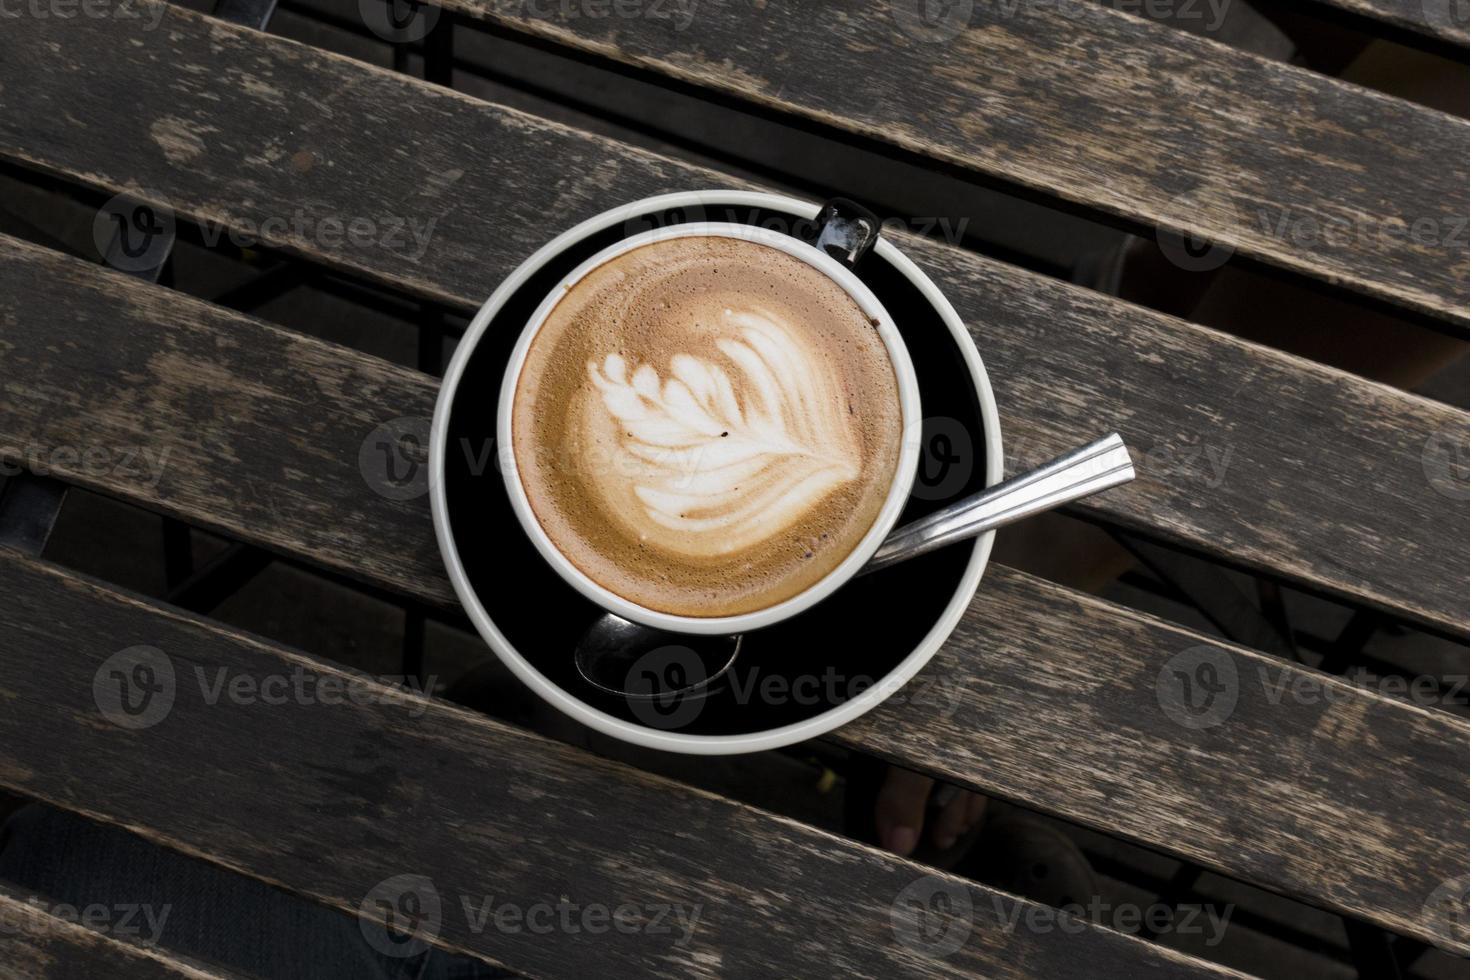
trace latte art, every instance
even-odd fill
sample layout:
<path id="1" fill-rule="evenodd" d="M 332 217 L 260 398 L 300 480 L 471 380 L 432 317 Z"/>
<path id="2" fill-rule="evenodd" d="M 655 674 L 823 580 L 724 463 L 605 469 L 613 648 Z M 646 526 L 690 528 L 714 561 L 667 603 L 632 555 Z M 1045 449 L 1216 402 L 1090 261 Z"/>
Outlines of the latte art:
<path id="1" fill-rule="evenodd" d="M 769 607 L 819 582 L 849 555 L 874 524 L 892 486 L 900 453 L 902 417 L 896 375 L 882 339 L 862 309 L 839 285 L 808 263 L 769 246 L 731 238 L 690 236 L 640 246 L 591 271 L 562 296 L 532 339 L 514 393 L 510 433 L 517 471 L 534 517 L 558 551 L 599 586 L 646 608 L 686 616 L 736 615 Z"/>
<path id="2" fill-rule="evenodd" d="M 777 319 L 766 311 L 726 311 L 722 317 L 739 330 L 738 339 L 719 338 L 714 345 L 736 370 L 735 381 L 718 362 L 680 352 L 670 359 L 670 377 L 661 383 L 656 369 L 644 363 L 631 373 L 623 356 L 609 353 L 601 366 L 591 361 L 587 370 L 603 406 L 625 434 L 620 447 L 630 465 L 613 469 L 624 474 L 648 521 L 672 532 L 662 545 L 685 556 L 709 556 L 745 550 L 790 529 L 833 489 L 860 477 L 862 460 L 857 437 L 827 364 L 813 352 L 803 351 Z"/>

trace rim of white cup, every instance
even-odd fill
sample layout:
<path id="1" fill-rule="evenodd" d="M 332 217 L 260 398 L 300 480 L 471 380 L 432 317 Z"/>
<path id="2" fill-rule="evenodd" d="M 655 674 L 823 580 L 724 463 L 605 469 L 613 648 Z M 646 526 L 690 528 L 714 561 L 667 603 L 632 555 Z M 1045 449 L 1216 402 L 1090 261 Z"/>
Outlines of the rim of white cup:
<path id="1" fill-rule="evenodd" d="M 871 290 L 849 269 L 823 251 L 782 231 L 728 222 L 700 221 L 653 229 L 616 242 L 590 257 L 557 283 L 528 320 L 506 365 L 497 406 L 497 445 L 500 465 L 514 513 L 541 555 L 566 582 L 600 607 L 625 619 L 661 630 L 696 635 L 734 635 L 770 626 L 804 612 L 842 587 L 867 563 L 895 525 L 908 500 L 919 461 L 922 415 L 920 393 L 910 355 L 890 314 Z M 514 448 L 513 408 L 517 386 L 532 344 L 555 308 L 588 274 L 623 255 L 657 242 L 696 237 L 731 238 L 773 248 L 808 264 L 837 283 L 873 323 L 886 348 L 897 383 L 901 417 L 899 460 L 876 519 L 850 552 L 824 576 L 796 594 L 771 605 L 747 613 L 702 617 L 674 614 L 637 603 L 599 584 L 559 550 L 536 516 L 520 476 Z"/>
<path id="2" fill-rule="evenodd" d="M 975 538 L 964 573 L 943 611 L 912 651 L 880 680 L 856 696 L 817 715 L 777 727 L 748 733 L 713 735 L 690 734 L 633 723 L 591 706 L 538 671 L 495 625 L 468 578 L 450 527 L 444 472 L 449 423 L 459 383 L 479 341 L 502 306 L 533 274 L 571 245 L 594 234 L 643 215 L 682 208 L 717 206 L 775 210 L 810 220 L 819 213 L 819 204 L 764 192 L 728 190 L 702 190 L 655 195 L 604 211 L 562 232 L 531 255 L 497 287 L 468 326 L 445 374 L 432 419 L 430 446 L 430 503 L 436 536 L 453 588 L 478 632 L 505 665 L 544 700 L 573 719 L 601 733 L 644 747 L 691 754 L 715 755 L 771 750 L 823 735 L 871 710 L 910 680 L 924 666 L 952 632 L 977 589 L 993 545 L 994 531 Z M 985 448 L 985 485 L 994 485 L 1002 479 L 1003 457 L 998 409 L 983 361 L 957 312 L 927 275 L 889 240 L 880 237 L 873 250 L 912 283 L 933 307 L 954 338 L 979 397 Z"/>

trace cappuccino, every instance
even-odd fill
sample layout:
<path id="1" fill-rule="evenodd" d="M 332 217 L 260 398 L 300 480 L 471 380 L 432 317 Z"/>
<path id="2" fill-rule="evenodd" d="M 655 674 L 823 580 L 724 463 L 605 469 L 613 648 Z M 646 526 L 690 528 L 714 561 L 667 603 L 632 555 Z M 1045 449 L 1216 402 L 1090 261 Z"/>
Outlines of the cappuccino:
<path id="1" fill-rule="evenodd" d="M 799 594 L 832 572 L 872 529 L 887 499 L 900 458 L 903 422 L 898 381 L 884 342 L 867 314 L 841 286 L 815 267 L 774 247 L 721 235 L 659 240 L 616 256 L 568 288 L 532 339 L 512 397 L 511 443 L 520 479 L 535 518 L 556 549 L 600 587 L 648 609 L 686 617 L 727 616 L 762 610 Z"/>

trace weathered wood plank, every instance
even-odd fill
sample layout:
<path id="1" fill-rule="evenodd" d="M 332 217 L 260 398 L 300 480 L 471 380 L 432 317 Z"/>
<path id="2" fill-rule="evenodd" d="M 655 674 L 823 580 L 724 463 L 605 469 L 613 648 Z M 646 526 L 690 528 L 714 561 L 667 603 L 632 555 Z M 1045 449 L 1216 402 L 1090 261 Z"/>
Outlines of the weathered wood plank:
<path id="1" fill-rule="evenodd" d="M 1171 717 L 1174 656 L 1207 642 L 1204 637 L 1002 568 L 992 568 L 957 635 L 929 667 L 929 688 L 955 696 L 890 706 L 837 734 L 844 743 L 1191 858 L 1214 868 L 1440 943 L 1460 942 L 1423 905 L 1436 877 L 1470 871 L 1469 783 L 1470 729 L 1455 717 L 1400 704 L 1234 647 L 1220 648 L 1238 677 L 1235 714 L 1208 728 L 1192 730 Z M 396 500 L 379 495 L 357 467 L 365 436 L 383 421 L 427 413 L 434 394 L 430 379 L 24 245 L 0 247 L 0 442 L 32 447 L 63 476 L 288 554 L 312 560 L 434 603 L 452 604 L 424 499 Z M 101 446 L 169 451 L 154 480 L 119 465 L 90 469 L 53 451 Z"/>
<path id="2" fill-rule="evenodd" d="M 51 913 L 46 909 L 0 887 L 0 980 L 142 980 L 228 980 L 229 974 L 178 961 L 161 950 L 122 942 Z"/>
<path id="3" fill-rule="evenodd" d="M 1470 325 L 1470 163 L 1470 123 L 1286 64 L 1257 57 L 1202 37 L 1084 0 L 949 5 L 935 24 L 920 19 L 916 2 L 853 6 L 836 2 L 758 5 L 731 0 L 672 6 L 689 16 L 655 17 L 636 4 L 637 16 L 587 16 L 575 5 L 533 5 L 514 0 L 450 0 L 447 7 L 580 50 L 653 71 L 1146 225 L 1200 233 L 1241 253 L 1465 326 Z M 1446 4 L 1451 23 L 1457 0 L 1426 0 L 1424 16 Z"/>
<path id="4" fill-rule="evenodd" d="M 0 665 L 0 696 L 12 705 L 0 718 L 0 785 L 142 832 L 147 837 L 350 912 L 400 909 L 404 874 L 429 882 L 437 899 L 419 906 L 419 939 L 489 958 L 534 975 L 700 976 L 1069 977 L 1097 976 L 1229 977 L 1237 974 L 1103 928 L 1006 926 L 1012 898 L 811 828 L 509 728 L 462 709 L 389 689 L 201 619 L 169 611 L 13 553 L 0 567 L 0 622 L 14 639 Z M 927 910 L 939 939 L 958 938 L 952 950 L 908 930 L 903 919 L 916 882 L 942 890 L 955 905 Z M 142 655 L 152 667 L 153 701 L 126 694 L 136 714 L 95 693 L 119 669 L 126 677 Z M 256 696 L 209 696 L 211 677 L 267 694 L 273 677 L 298 694 L 268 703 Z M 472 914 L 483 905 L 516 907 L 525 918 L 477 920 Z M 551 929 L 536 928 L 542 905 L 552 908 Z"/>
<path id="5" fill-rule="evenodd" d="M 1470 725 L 1458 717 L 1395 700 L 1253 650 L 1213 639 L 1007 569 L 994 568 L 953 637 L 921 676 L 945 696 L 939 709 L 886 704 L 835 733 L 835 741 L 961 782 L 980 782 L 988 791 L 1187 857 L 1230 874 L 1456 950 L 1470 951 L 1470 937 L 1451 915 L 1428 904 L 1435 891 L 1470 871 Z"/>
<path id="6" fill-rule="evenodd" d="M 112 188 L 136 180 L 189 216 L 263 232 L 269 241 L 463 308 L 477 304 L 523 257 L 557 230 L 617 202 L 663 191 L 730 183 L 718 175 L 313 50 L 171 8 L 163 14 L 168 29 L 138 33 L 125 61 L 117 64 L 119 26 L 77 22 L 61 32 L 27 20 L 0 39 L 0 72 L 59 81 L 57 86 L 11 84 L 0 92 L 0 116 L 0 152 Z M 1139 482 L 1086 503 L 1084 508 L 1202 550 L 1449 631 L 1470 632 L 1470 602 L 1458 583 L 1470 577 L 1470 554 L 1451 543 L 1470 537 L 1469 482 L 1453 463 L 1470 443 L 1463 414 L 935 242 L 905 236 L 901 243 L 934 274 L 973 329 L 1004 410 L 1013 470 L 1111 426 L 1148 454 Z M 385 217 L 430 234 L 349 240 L 342 230 L 358 218 L 386 231 Z"/>
<path id="7" fill-rule="evenodd" d="M 437 387 L 427 376 L 157 288 L 119 291 L 128 278 L 11 240 L 0 240 L 0 371 L 4 393 L 0 416 L 0 455 L 44 475 L 48 472 L 145 503 L 157 510 L 440 603 L 455 602 L 436 549 L 425 498 L 403 502 L 373 491 L 360 465 L 360 452 L 375 429 L 397 417 L 430 418 Z M 385 544 L 375 558 L 363 554 L 361 533 L 369 527 L 392 528 L 432 547 L 412 553 Z M 105 393 L 96 384 L 110 376 Z"/>
<path id="8" fill-rule="evenodd" d="M 985 275 L 963 252 L 938 247 L 919 249 L 931 275 L 962 312 L 991 373 L 1005 428 L 1008 473 L 1040 464 L 1107 420 L 1139 452 L 1138 481 L 1085 502 L 1081 509 L 1268 574 L 1279 574 L 1336 595 L 1454 633 L 1470 636 L 1470 551 L 1460 546 L 1470 532 L 1470 413 L 1312 362 L 1116 302 L 1100 293 L 1059 287 L 1043 277 L 1012 269 L 1003 277 Z"/>

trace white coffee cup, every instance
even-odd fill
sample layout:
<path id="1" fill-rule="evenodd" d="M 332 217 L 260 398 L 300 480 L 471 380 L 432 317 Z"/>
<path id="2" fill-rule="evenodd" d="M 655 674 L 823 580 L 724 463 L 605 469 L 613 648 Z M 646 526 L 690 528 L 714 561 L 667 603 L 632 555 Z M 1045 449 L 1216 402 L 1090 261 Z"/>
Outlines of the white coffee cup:
<path id="1" fill-rule="evenodd" d="M 580 687 L 564 687 L 544 670 L 548 661 L 564 664 L 573 656 L 571 650 L 538 645 L 533 634 L 516 638 L 493 613 L 498 603 L 537 600 L 508 590 L 493 595 L 477 590 L 461 550 L 472 545 L 456 536 L 447 483 L 450 430 L 473 362 L 483 356 L 482 343 L 519 292 L 562 255 L 594 236 L 638 233 L 669 214 L 719 214 L 733 222 L 765 212 L 805 224 L 820 212 L 817 204 L 766 192 L 739 190 L 699 190 L 670 193 L 625 203 L 594 215 L 554 236 L 507 275 L 476 314 L 447 369 L 434 414 L 430 451 L 430 498 L 435 532 L 453 588 L 481 638 L 513 674 L 548 704 L 598 733 L 651 749 L 693 754 L 727 754 L 772 750 L 813 739 L 849 723 L 880 704 L 919 673 L 948 639 L 970 604 L 985 572 L 995 533 L 990 531 L 967 545 L 954 545 L 967 555 L 960 573 L 933 584 L 943 592 L 943 606 L 910 644 L 894 651 L 894 666 L 855 696 L 813 712 L 811 716 L 773 726 L 757 719 L 745 730 L 714 734 L 672 730 L 611 712 Z M 961 316 L 925 272 L 890 240 L 880 236 L 869 260 L 902 284 L 925 309 L 921 315 L 937 319 L 938 333 L 925 336 L 952 350 L 976 403 L 972 435 L 985 449 L 980 458 L 982 485 L 993 486 L 1002 479 L 1003 440 L 998 407 L 980 354 Z M 480 399 L 473 399 L 459 410 L 479 410 Z"/>
<path id="2" fill-rule="evenodd" d="M 586 260 L 556 285 L 532 315 L 510 357 L 500 391 L 497 426 L 500 466 L 515 514 L 539 553 L 566 582 L 594 603 L 625 619 L 660 629 L 691 634 L 737 634 L 769 626 L 800 613 L 835 592 L 866 564 L 896 523 L 907 501 L 918 463 L 922 415 L 916 375 L 907 350 L 893 320 L 870 289 L 847 266 L 826 251 L 782 231 L 728 222 L 696 222 L 651 230 L 619 241 Z M 753 242 L 779 250 L 812 266 L 840 286 L 872 321 L 884 344 L 896 378 L 903 434 L 898 464 L 877 518 L 852 551 L 832 571 L 800 593 L 757 611 L 726 616 L 692 617 L 655 610 L 614 593 L 586 574 L 556 547 L 533 512 L 516 463 L 513 440 L 512 411 L 519 379 L 533 340 L 559 301 L 593 270 L 630 251 L 653 242 L 686 237 L 728 237 Z"/>

